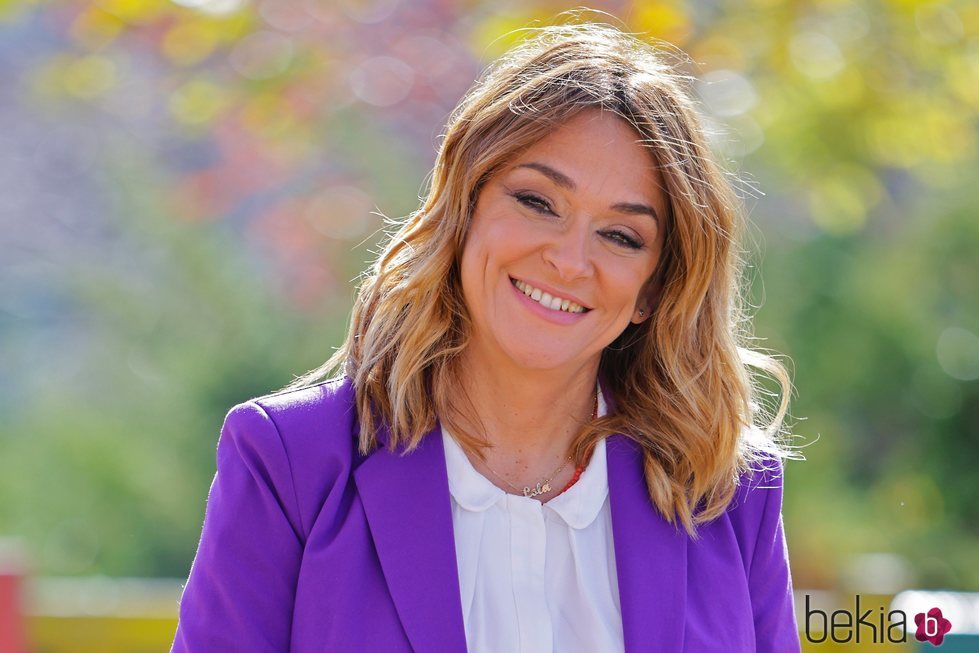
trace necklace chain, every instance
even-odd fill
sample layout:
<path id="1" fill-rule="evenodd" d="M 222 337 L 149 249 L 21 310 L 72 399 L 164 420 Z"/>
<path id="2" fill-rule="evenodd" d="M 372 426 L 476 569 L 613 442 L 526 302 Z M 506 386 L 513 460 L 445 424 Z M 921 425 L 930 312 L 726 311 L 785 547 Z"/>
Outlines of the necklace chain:
<path id="1" fill-rule="evenodd" d="M 484 463 L 489 471 L 513 489 L 522 493 L 525 497 L 532 498 L 551 491 L 550 481 L 560 473 L 573 458 L 569 455 L 556 470 L 548 477 L 538 482 L 535 487 L 526 486 L 521 489 L 513 484 L 490 467 L 488 463 Z"/>
<path id="2" fill-rule="evenodd" d="M 572 460 L 572 456 L 569 455 L 561 464 L 557 469 L 552 472 L 549 476 L 537 482 L 535 486 L 525 486 L 521 488 L 513 484 L 508 480 L 496 471 L 485 461 L 482 462 L 491 473 L 515 491 L 520 492 L 527 498 L 533 498 L 551 491 L 550 481 L 558 475 L 567 465 Z M 596 393 L 593 411 L 592 419 L 596 419 L 598 411 L 598 397 Z"/>

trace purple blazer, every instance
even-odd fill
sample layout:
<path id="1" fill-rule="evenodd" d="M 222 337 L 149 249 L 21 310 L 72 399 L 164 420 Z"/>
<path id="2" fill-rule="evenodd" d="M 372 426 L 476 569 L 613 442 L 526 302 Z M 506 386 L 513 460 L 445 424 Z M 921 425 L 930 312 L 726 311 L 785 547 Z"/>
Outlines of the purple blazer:
<path id="1" fill-rule="evenodd" d="M 174 652 L 383 652 L 452 653 L 466 650 L 446 467 L 438 426 L 409 456 L 379 449 L 365 457 L 357 453 L 357 420 L 351 381 L 340 380 L 261 398 L 237 406 L 227 415 L 217 450 L 217 472 L 210 491 L 200 544 L 180 604 Z M 782 485 L 779 472 L 760 471 L 745 478 L 726 514 L 701 528 L 696 541 L 664 520 L 651 506 L 643 479 L 639 447 L 622 435 L 607 439 L 607 467 L 616 564 L 626 653 L 789 652 L 800 651 L 781 516 Z"/>

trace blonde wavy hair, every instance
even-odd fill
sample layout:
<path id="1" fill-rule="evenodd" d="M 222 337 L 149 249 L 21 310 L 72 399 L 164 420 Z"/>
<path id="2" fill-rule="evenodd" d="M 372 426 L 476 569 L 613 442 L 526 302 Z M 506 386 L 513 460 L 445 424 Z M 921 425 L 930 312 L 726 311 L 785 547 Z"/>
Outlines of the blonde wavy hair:
<path id="1" fill-rule="evenodd" d="M 599 370 L 616 407 L 610 414 L 584 425 L 574 442 L 575 464 L 583 464 L 594 443 L 613 433 L 623 433 L 642 447 L 649 499 L 665 518 L 695 536 L 696 526 L 719 516 L 732 500 L 740 476 L 757 460 L 787 455 L 779 437 L 791 387 L 786 369 L 773 357 L 746 347 L 749 336 L 742 298 L 741 210 L 727 175 L 713 160 L 685 78 L 666 61 L 673 54 L 607 24 L 581 23 L 536 28 L 483 73 L 450 116 L 423 205 L 402 222 L 362 280 L 345 342 L 325 364 L 290 385 L 299 388 L 340 372 L 353 380 L 360 426 L 359 447 L 364 455 L 379 446 L 378 429 L 387 428 L 386 446 L 410 452 L 434 426 L 439 415 L 451 415 L 460 376 L 457 363 L 470 337 L 471 323 L 460 283 L 460 260 L 480 188 L 518 154 L 579 111 L 596 107 L 616 114 L 636 131 L 661 171 L 669 206 L 663 254 L 654 276 L 658 301 L 649 320 L 629 326 L 603 353 Z M 776 380 L 781 389 L 775 401 L 763 390 L 762 376 Z M 484 441 L 462 438 L 467 449 L 478 452 Z"/>

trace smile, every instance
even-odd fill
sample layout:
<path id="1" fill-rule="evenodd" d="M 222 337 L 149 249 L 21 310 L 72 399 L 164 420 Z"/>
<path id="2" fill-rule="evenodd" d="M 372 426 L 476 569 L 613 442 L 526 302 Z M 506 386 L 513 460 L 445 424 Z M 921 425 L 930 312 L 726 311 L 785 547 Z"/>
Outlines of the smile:
<path id="1" fill-rule="evenodd" d="M 577 314 L 583 313 L 589 310 L 574 302 L 568 299 L 555 296 L 516 279 L 511 279 L 511 283 L 526 296 L 534 301 L 551 310 Z"/>

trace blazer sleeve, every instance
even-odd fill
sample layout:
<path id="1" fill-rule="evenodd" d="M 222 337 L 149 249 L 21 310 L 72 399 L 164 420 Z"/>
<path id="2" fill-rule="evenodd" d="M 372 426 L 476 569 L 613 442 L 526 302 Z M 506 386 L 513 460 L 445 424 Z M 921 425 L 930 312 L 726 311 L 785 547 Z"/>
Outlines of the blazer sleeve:
<path id="1" fill-rule="evenodd" d="M 255 403 L 250 402 L 234 407 L 225 418 L 217 449 L 217 470 L 209 493 L 200 543 L 180 603 L 178 625 L 172 649 L 174 653 L 193 652 L 279 652 L 289 650 L 296 581 L 304 546 L 304 538 L 290 464 L 277 428 L 265 411 Z"/>
<path id="2" fill-rule="evenodd" d="M 783 475 L 781 462 L 771 462 L 759 476 L 755 487 L 750 491 L 746 507 L 751 514 L 760 513 L 754 546 L 748 566 L 748 577 L 755 631 L 757 653 L 787 653 L 800 650 L 801 644 L 795 616 L 790 569 L 782 519 Z"/>

